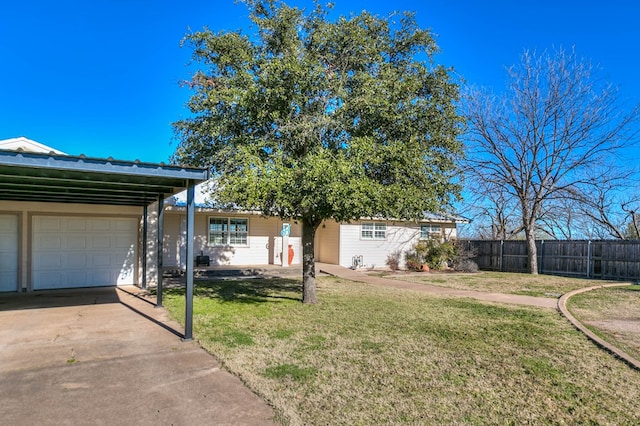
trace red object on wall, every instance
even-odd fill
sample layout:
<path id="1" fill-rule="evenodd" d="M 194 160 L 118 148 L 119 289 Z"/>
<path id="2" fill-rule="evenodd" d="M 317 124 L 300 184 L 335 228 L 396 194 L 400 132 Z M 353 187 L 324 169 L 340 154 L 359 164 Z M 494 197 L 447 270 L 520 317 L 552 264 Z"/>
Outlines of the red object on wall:
<path id="1" fill-rule="evenodd" d="M 292 247 L 292 245 L 288 245 L 288 265 L 291 265 L 294 255 L 294 251 Z"/>

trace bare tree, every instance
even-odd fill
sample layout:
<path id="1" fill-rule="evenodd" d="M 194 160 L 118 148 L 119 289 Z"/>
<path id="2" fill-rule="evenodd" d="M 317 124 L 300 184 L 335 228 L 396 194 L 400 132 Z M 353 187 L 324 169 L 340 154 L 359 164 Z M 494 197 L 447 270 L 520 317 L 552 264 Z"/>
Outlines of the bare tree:
<path id="1" fill-rule="evenodd" d="M 478 179 L 500 188 L 518 203 L 522 228 L 527 241 L 529 271 L 535 275 L 538 270 L 535 239 L 543 219 L 550 214 L 551 203 L 564 198 L 579 199 L 575 194 L 588 193 L 590 188 L 599 186 L 598 179 L 588 179 L 590 169 L 606 163 L 631 144 L 637 132 L 633 125 L 639 117 L 637 108 L 626 114 L 618 103 L 617 90 L 599 77 L 590 63 L 578 58 L 574 51 L 561 50 L 537 55 L 525 50 L 520 63 L 508 69 L 509 81 L 507 90 L 498 96 L 483 90 L 471 90 L 466 99 L 465 110 L 468 126 L 468 169 Z"/>
<path id="2" fill-rule="evenodd" d="M 507 240 L 515 237 L 522 232 L 522 227 L 518 219 L 518 206 L 513 202 L 514 200 L 499 187 L 479 178 L 479 176 L 467 173 L 472 179 L 469 181 L 473 190 L 470 197 L 467 200 L 467 210 L 462 215 L 477 218 L 472 223 L 476 237 L 481 239 L 496 240 Z"/>
<path id="3" fill-rule="evenodd" d="M 598 228 L 593 231 L 596 237 L 603 238 L 628 239 L 638 238 L 640 225 L 640 196 L 628 182 L 618 182 L 604 181 L 583 197 L 580 203 L 579 214 L 590 220 L 592 228 Z"/>

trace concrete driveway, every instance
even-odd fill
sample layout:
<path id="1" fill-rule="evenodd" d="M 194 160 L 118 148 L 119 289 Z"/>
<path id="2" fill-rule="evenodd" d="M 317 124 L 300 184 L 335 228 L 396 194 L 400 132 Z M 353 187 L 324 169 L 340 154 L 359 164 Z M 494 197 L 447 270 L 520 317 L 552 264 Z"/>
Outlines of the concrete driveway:
<path id="1" fill-rule="evenodd" d="M 114 287 L 65 291 L 0 295 L 0 423 L 18 425 L 101 425 L 271 425 L 274 412 L 235 377 L 222 369 L 220 363 L 193 342 L 183 342 L 180 338 L 181 328 L 168 320 L 164 309 L 157 309 L 149 302 Z"/>

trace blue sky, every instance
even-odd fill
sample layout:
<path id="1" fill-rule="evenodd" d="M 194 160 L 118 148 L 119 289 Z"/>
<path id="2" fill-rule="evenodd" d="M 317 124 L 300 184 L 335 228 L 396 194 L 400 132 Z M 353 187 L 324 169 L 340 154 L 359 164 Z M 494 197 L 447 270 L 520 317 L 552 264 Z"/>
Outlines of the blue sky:
<path id="1" fill-rule="evenodd" d="M 246 8 L 232 0 L 169 0 L 9 1 L 3 3 L 0 14 L 0 139 L 24 136 L 71 154 L 155 162 L 167 161 L 176 145 L 170 123 L 189 114 L 183 106 L 191 93 L 178 83 L 189 76 L 188 63 L 190 52 L 179 47 L 180 39 L 190 30 L 199 30 L 205 25 L 214 30 L 249 29 Z M 502 89 L 505 81 L 504 67 L 516 63 L 524 49 L 539 50 L 575 46 L 576 52 L 602 67 L 604 77 L 619 86 L 621 98 L 632 104 L 640 102 L 640 83 L 637 76 L 640 46 L 640 3 L 629 0 L 592 1 L 536 1 L 406 0 L 386 1 L 336 0 L 333 16 L 357 13 L 364 9 L 384 17 L 394 10 L 415 10 L 420 25 L 433 31 L 442 50 L 437 62 L 453 67 L 468 83 Z M 291 1 L 289 5 L 310 6 L 311 1 Z"/>

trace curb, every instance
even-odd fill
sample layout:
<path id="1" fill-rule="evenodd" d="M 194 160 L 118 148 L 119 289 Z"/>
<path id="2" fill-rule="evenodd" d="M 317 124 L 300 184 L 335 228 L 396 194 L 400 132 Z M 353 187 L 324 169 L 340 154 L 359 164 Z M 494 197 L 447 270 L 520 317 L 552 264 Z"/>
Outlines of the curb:
<path id="1" fill-rule="evenodd" d="M 629 365 L 630 367 L 640 371 L 640 361 L 609 343 L 603 340 L 577 320 L 569 311 L 566 304 L 570 297 L 579 294 L 599 289 L 610 287 L 622 287 L 630 285 L 628 284 L 603 284 L 605 285 L 594 286 L 575 290 L 565 294 L 558 299 L 558 309 L 564 317 L 568 319 L 574 327 L 584 334 L 599 347 L 609 352 L 622 361 Z"/>

